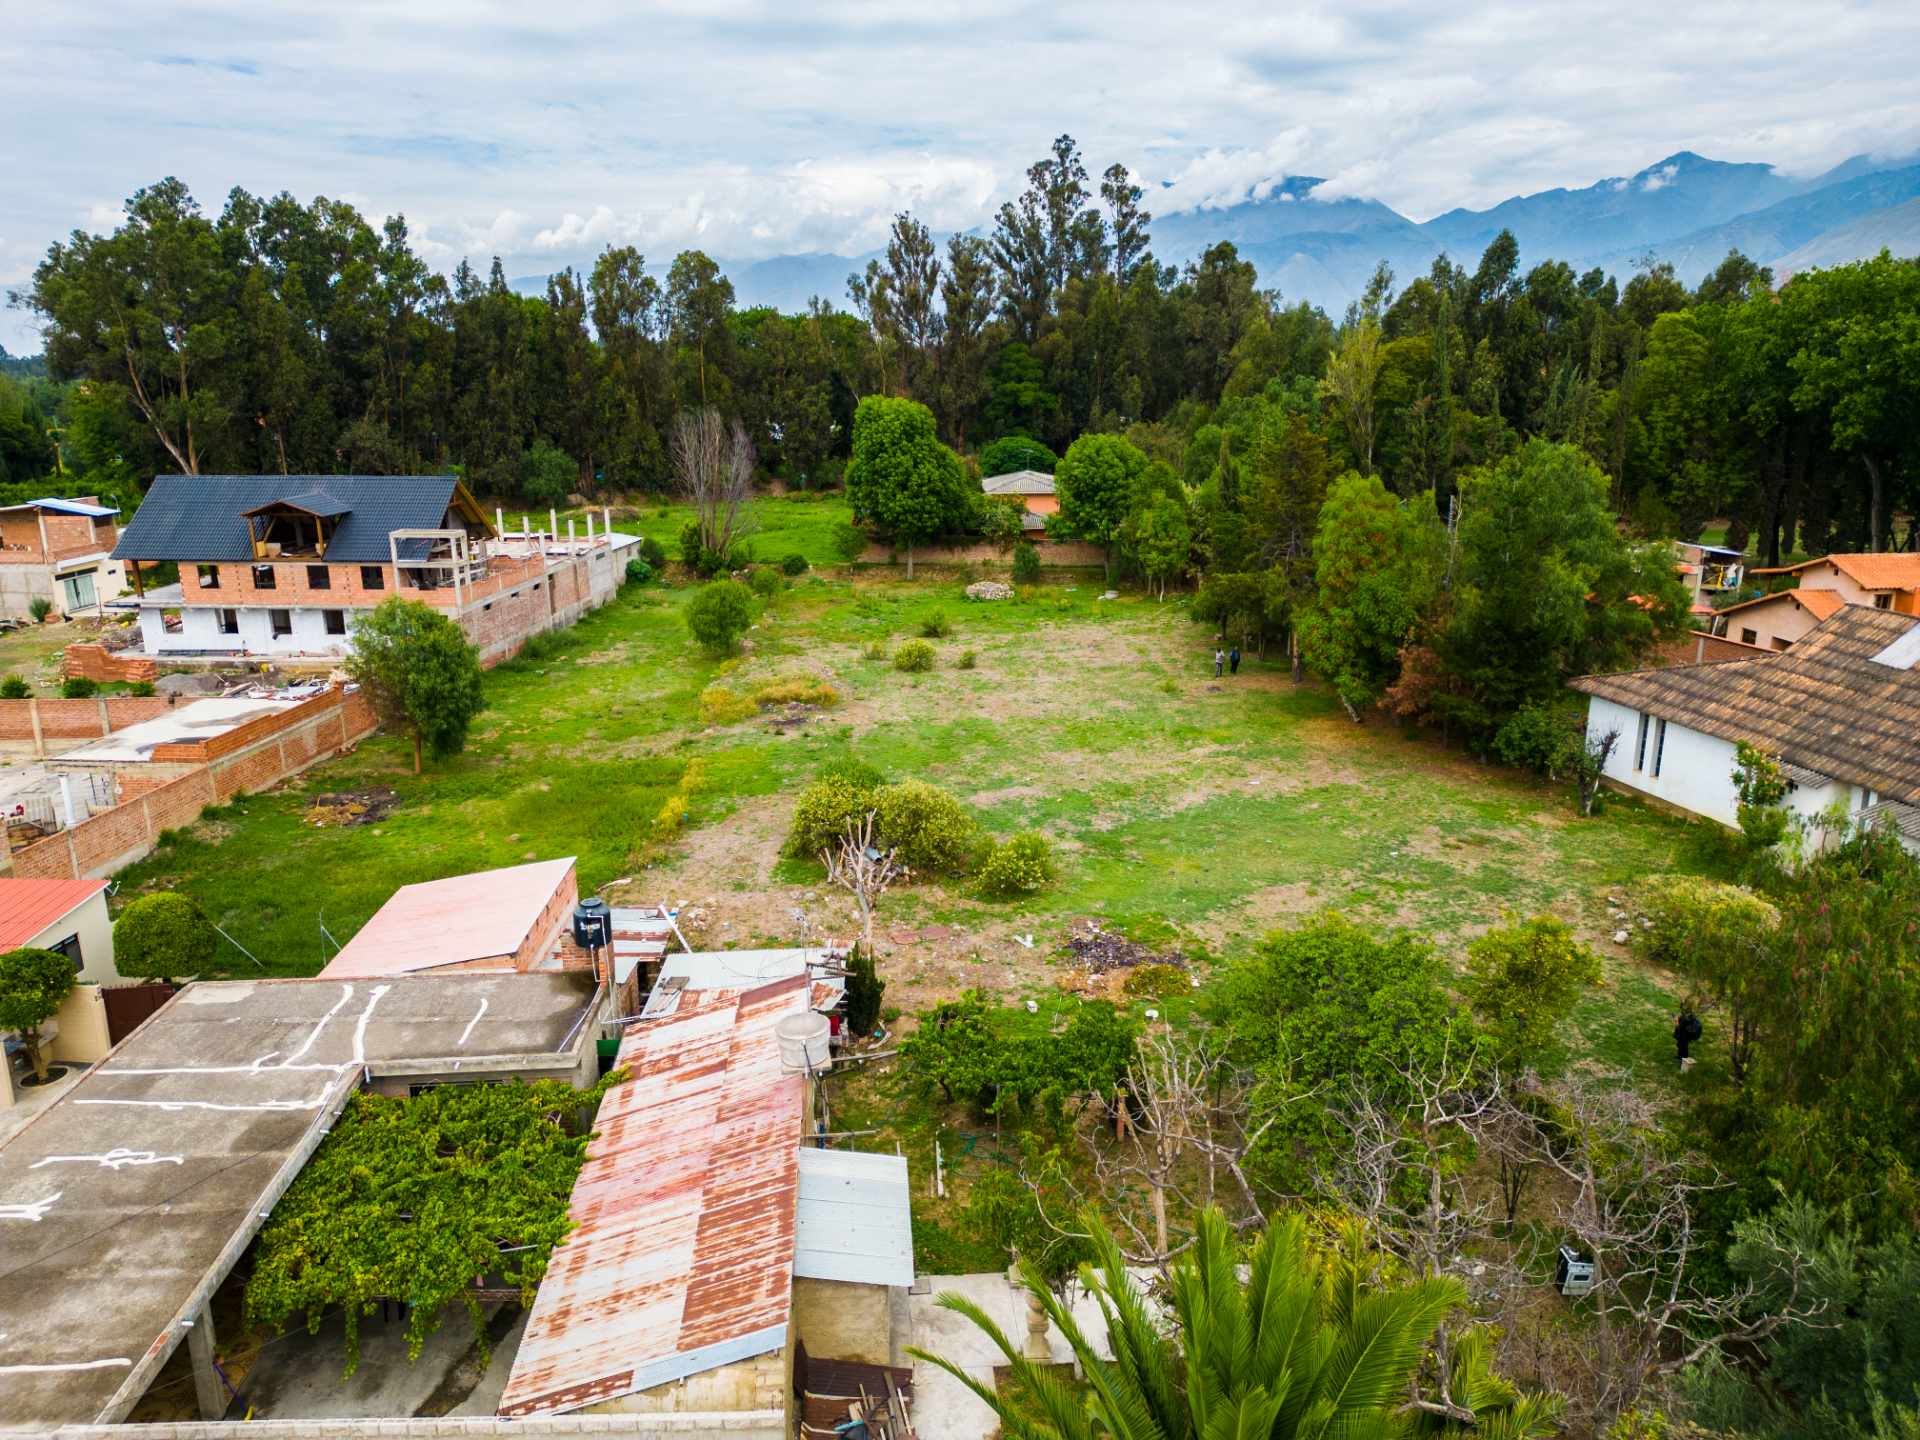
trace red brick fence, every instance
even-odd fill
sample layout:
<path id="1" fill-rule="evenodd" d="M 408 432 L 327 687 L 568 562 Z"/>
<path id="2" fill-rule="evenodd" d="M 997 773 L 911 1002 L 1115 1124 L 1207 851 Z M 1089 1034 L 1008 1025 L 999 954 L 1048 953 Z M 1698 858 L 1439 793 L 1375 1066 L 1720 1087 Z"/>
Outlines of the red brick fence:
<path id="1" fill-rule="evenodd" d="M 138 655 L 125 655 L 108 650 L 102 645 L 91 643 L 76 643 L 67 646 L 64 655 L 64 675 L 69 678 L 84 677 L 100 683 L 152 681 L 158 678 L 157 664 L 153 659 Z"/>
<path id="2" fill-rule="evenodd" d="M 30 698 L 26 699 L 0 699 L 0 748 L 10 748 L 22 742 L 31 746 L 34 755 L 48 754 L 48 742 L 93 740 L 166 713 L 172 702 L 166 697 L 106 696 L 81 699 Z"/>

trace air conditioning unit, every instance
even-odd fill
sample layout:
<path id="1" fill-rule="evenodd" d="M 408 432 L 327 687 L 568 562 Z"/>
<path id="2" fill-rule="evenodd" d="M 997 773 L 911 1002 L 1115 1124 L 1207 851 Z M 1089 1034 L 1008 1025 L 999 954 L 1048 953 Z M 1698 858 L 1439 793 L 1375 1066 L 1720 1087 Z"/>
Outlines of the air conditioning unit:
<path id="1" fill-rule="evenodd" d="M 1558 1251 L 1555 1278 L 1556 1289 L 1565 1297 L 1576 1298 L 1590 1294 L 1594 1286 L 1594 1264 L 1591 1258 L 1584 1256 L 1571 1246 L 1561 1246 Z"/>

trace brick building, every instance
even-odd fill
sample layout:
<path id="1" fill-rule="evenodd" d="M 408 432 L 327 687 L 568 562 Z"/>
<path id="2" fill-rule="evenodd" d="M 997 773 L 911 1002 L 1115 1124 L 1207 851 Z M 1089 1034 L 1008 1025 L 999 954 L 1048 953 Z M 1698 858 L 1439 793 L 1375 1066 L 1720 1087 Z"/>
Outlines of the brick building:
<path id="1" fill-rule="evenodd" d="M 584 537 L 551 529 L 509 535 L 487 517 L 456 476 L 159 476 L 112 553 L 127 563 L 135 594 L 114 607 L 137 609 L 146 656 L 324 657 L 345 654 L 352 621 L 394 593 L 442 608 L 460 624 L 488 661 L 507 657 L 534 633 L 563 626 L 613 596 L 639 538 L 595 530 L 587 516 Z M 144 584 L 141 566 L 175 562 L 180 580 L 157 588 Z"/>
<path id="2" fill-rule="evenodd" d="M 48 599 L 57 614 L 69 616 L 98 614 L 103 603 L 124 593 L 124 568 L 112 555 L 118 536 L 118 510 L 86 497 L 78 499 L 43 498 L 0 508 L 0 616 L 26 617 L 35 598 Z"/>

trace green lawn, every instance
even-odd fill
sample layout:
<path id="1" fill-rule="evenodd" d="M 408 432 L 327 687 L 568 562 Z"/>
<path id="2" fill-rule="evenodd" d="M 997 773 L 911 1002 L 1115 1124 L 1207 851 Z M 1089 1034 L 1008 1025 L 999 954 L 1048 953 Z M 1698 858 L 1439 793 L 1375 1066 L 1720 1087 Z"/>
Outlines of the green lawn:
<path id="1" fill-rule="evenodd" d="M 322 929 L 343 942 L 399 884 L 553 855 L 578 855 L 583 888 L 697 908 L 710 944 L 797 941 L 807 921 L 826 934 L 850 934 L 850 909 L 824 890 L 818 865 L 778 859 L 793 795 L 824 759 L 852 751 L 894 776 L 920 775 L 961 793 L 996 835 L 1037 828 L 1053 838 L 1063 867 L 1058 888 L 1026 904 L 988 904 L 959 886 L 917 885 L 885 897 L 882 928 L 953 926 L 944 937 L 889 939 L 882 951 L 896 1001 L 908 1009 L 971 983 L 1009 993 L 1046 993 L 1061 974 L 1054 947 L 1076 917 L 1156 932 L 1205 957 L 1230 957 L 1267 930 L 1324 904 L 1432 934 L 1454 960 L 1470 937 L 1508 914 L 1553 909 L 1603 941 L 1606 890 L 1656 870 L 1686 867 L 1686 826 L 1625 801 L 1580 821 L 1564 793 L 1380 726 L 1354 727 L 1317 687 L 1293 687 L 1282 665 L 1250 658 L 1237 678 L 1213 681 L 1209 637 L 1176 602 L 1100 601 L 1094 583 L 1039 588 L 1010 603 L 970 604 L 955 575 L 908 585 L 886 576 L 807 575 L 780 597 L 750 636 L 752 655 L 726 665 L 692 649 L 678 613 L 692 589 L 633 588 L 566 634 L 547 656 L 495 670 L 468 751 L 416 780 L 400 743 L 382 736 L 288 788 L 217 811 L 123 876 L 123 896 L 150 886 L 184 886 L 274 974 L 308 974 L 323 961 Z M 1661 1075 L 1664 993 L 1637 967 L 1615 955 L 1611 981 L 1575 1018 L 1592 1054 L 1613 1068 Z M 829 679 L 844 701 L 785 730 L 765 716 L 721 728 L 700 725 L 699 692 L 716 678 L 737 689 L 800 670 Z M 378 784 L 400 791 L 400 808 L 376 826 L 318 829 L 302 819 L 314 792 Z M 905 676 L 865 651 L 912 636 L 936 613 L 953 623 L 932 674 Z M 654 816 L 685 779 L 693 783 L 687 832 L 664 849 L 651 841 Z M 836 506 L 773 501 L 809 519 Z M 230 949 L 227 973 L 260 973 Z"/>
<path id="2" fill-rule="evenodd" d="M 755 559 L 777 564 L 789 554 L 798 553 L 815 566 L 835 566 L 841 562 L 833 547 L 835 528 L 851 519 L 851 509 L 839 493 L 797 492 L 789 496 L 756 500 L 748 510 L 749 528 L 744 542 Z M 657 500 L 652 503 L 614 507 L 615 530 L 642 534 L 661 542 L 671 558 L 679 558 L 679 538 L 682 528 L 695 517 L 692 505 Z M 508 511 L 509 525 L 519 524 L 515 513 Z M 562 512 L 560 519 L 563 530 L 568 512 Z"/>

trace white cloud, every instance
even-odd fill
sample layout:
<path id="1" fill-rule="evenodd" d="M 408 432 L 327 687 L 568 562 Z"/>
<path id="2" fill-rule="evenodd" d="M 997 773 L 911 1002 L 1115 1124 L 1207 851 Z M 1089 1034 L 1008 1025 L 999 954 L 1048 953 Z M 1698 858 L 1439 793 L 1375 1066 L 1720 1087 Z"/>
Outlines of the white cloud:
<path id="1" fill-rule="evenodd" d="M 1650 171 L 1643 177 L 1640 188 L 1645 192 L 1653 192 L 1666 187 L 1678 173 L 1678 166 L 1669 164 Z"/>

